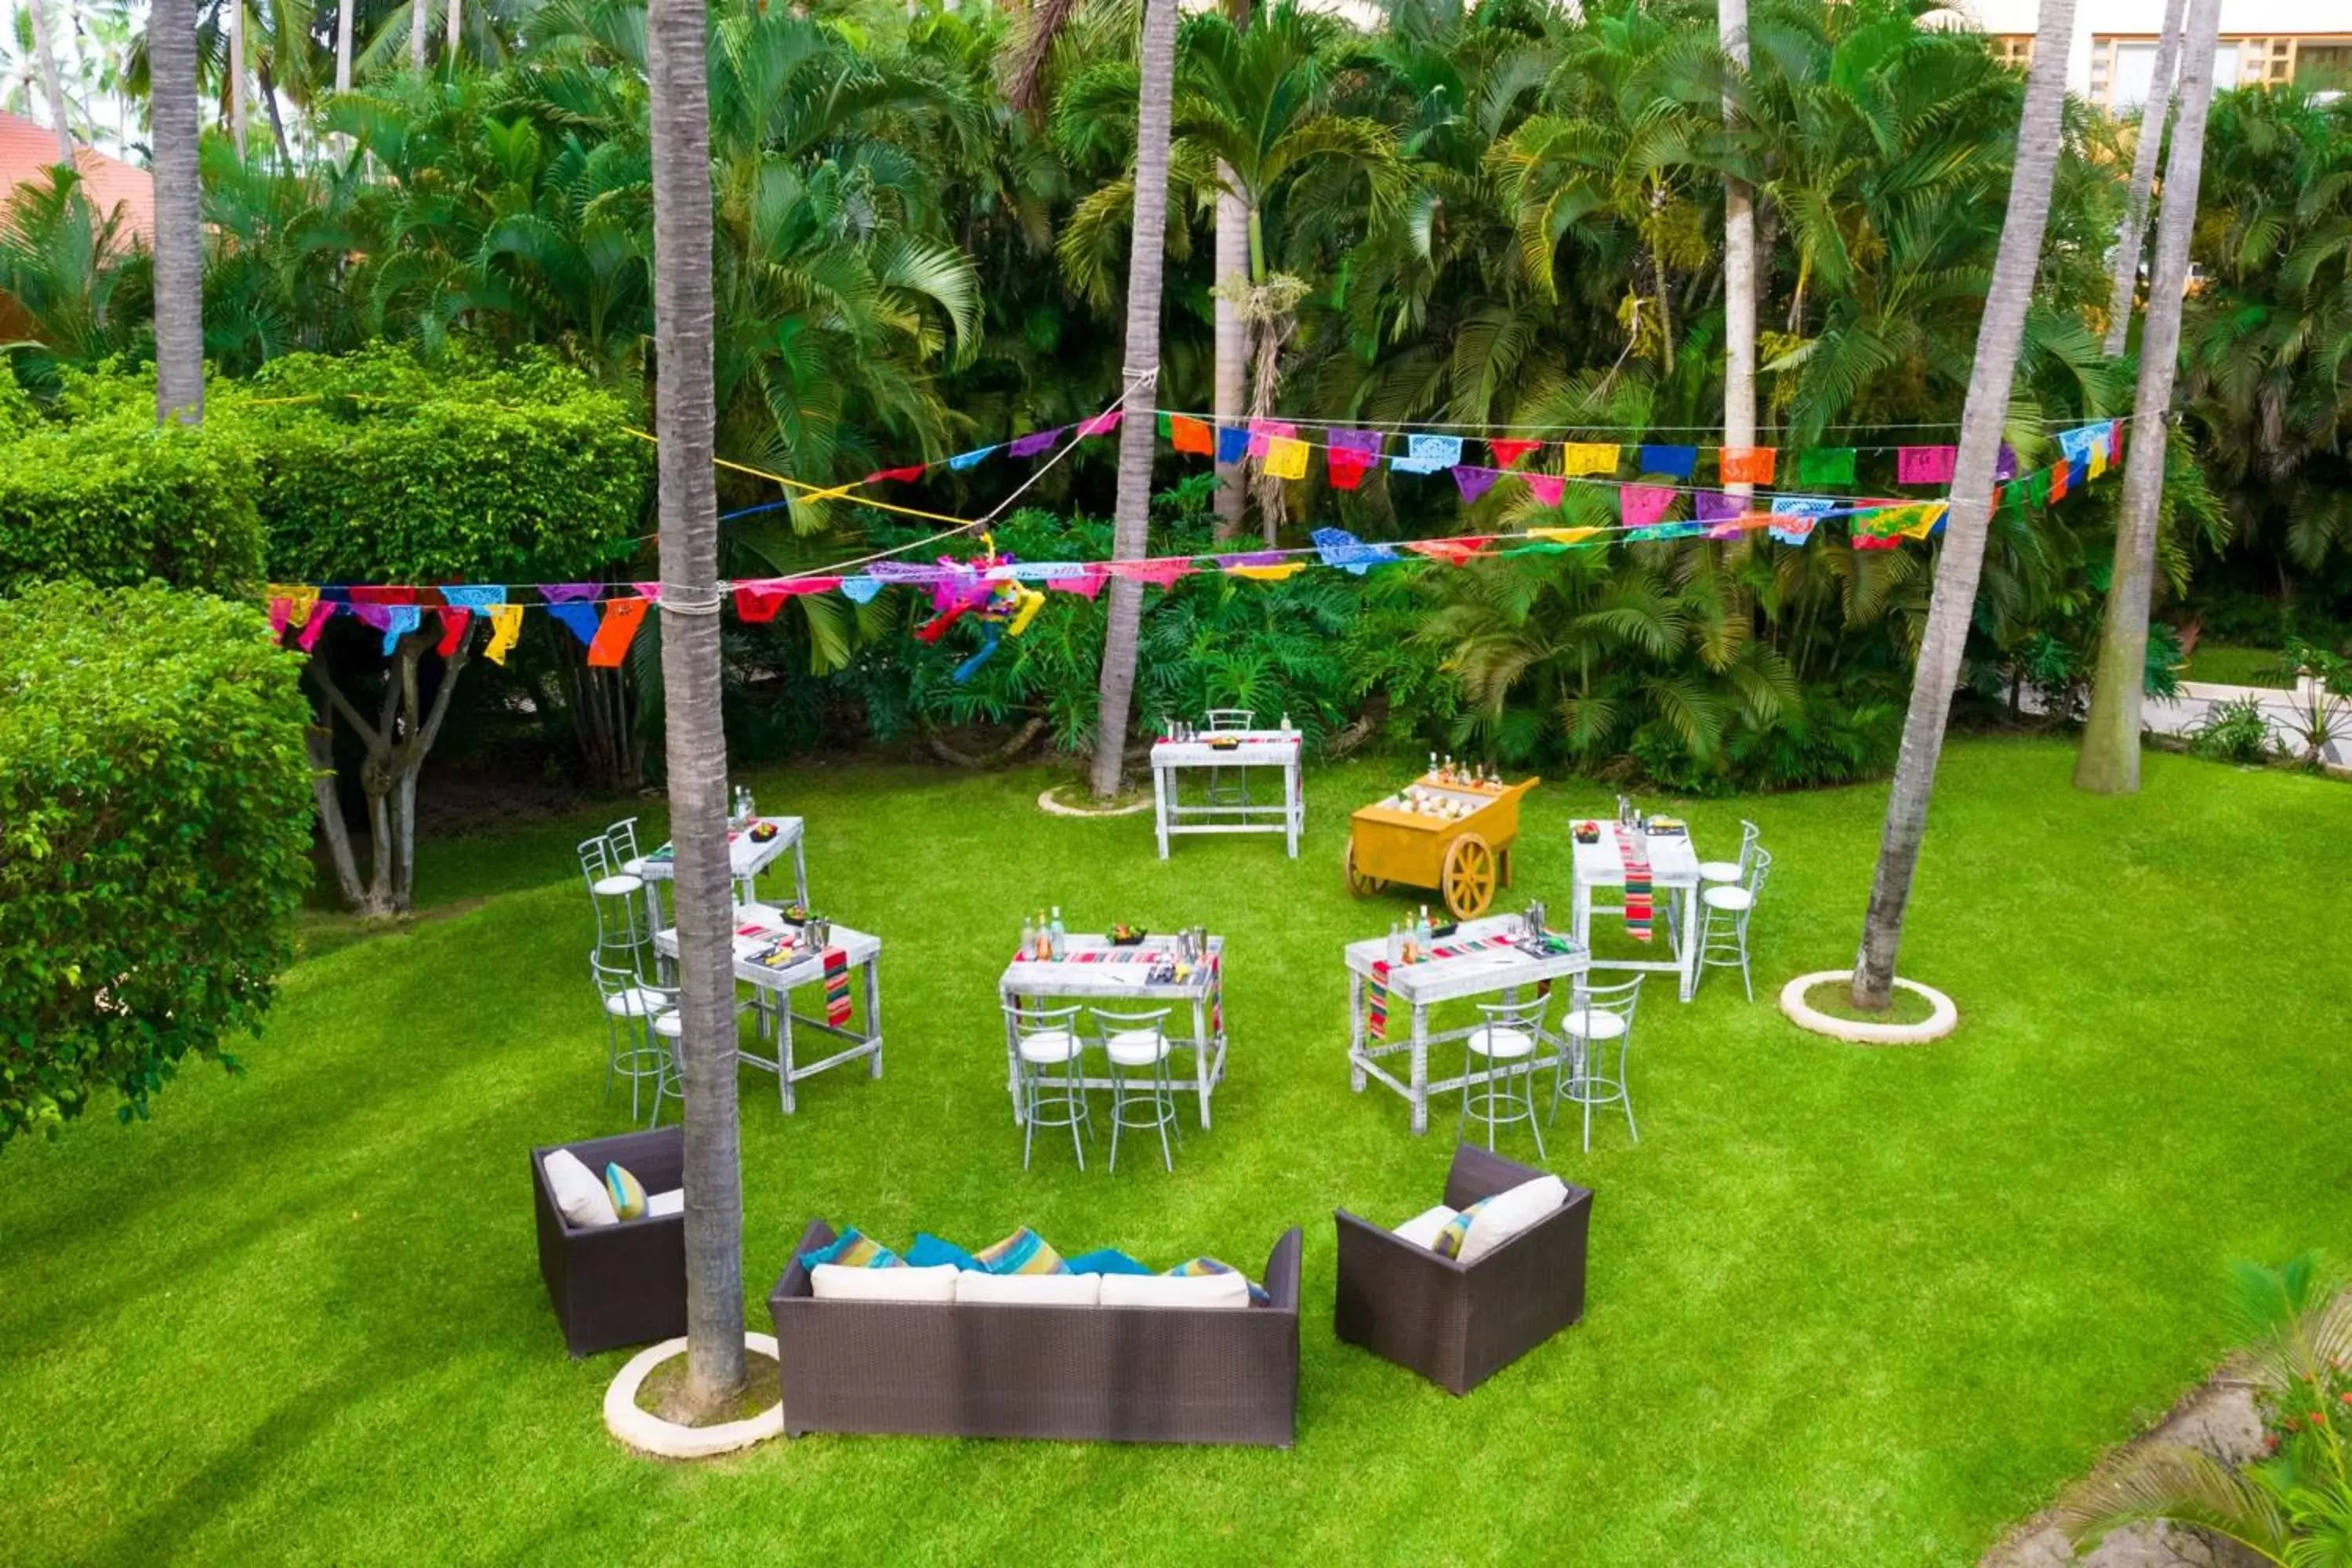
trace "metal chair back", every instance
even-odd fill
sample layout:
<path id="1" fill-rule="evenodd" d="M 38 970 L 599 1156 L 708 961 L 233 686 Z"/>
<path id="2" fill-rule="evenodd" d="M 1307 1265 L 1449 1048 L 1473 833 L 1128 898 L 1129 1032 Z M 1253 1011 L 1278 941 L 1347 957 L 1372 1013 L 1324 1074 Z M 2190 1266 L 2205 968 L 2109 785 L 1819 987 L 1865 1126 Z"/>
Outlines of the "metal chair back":
<path id="1" fill-rule="evenodd" d="M 1254 710 L 1235 708 L 1209 709 L 1204 715 L 1206 730 L 1211 732 L 1248 731 L 1254 727 Z"/>

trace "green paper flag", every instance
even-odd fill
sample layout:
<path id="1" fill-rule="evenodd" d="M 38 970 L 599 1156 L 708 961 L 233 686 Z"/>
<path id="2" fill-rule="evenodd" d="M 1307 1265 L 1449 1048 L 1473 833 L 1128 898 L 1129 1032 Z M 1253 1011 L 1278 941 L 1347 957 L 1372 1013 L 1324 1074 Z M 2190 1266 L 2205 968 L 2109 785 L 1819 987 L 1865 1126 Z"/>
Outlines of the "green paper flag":
<path id="1" fill-rule="evenodd" d="M 1799 482 L 1805 486 L 1852 485 L 1854 481 L 1856 452 L 1855 448 L 1809 448 L 1799 453 L 1798 468 Z"/>
<path id="2" fill-rule="evenodd" d="M 1159 440 L 1167 441 L 1172 439 L 1172 424 L 1171 417 L 1168 413 L 1162 412 L 1156 416 L 1156 431 Z"/>

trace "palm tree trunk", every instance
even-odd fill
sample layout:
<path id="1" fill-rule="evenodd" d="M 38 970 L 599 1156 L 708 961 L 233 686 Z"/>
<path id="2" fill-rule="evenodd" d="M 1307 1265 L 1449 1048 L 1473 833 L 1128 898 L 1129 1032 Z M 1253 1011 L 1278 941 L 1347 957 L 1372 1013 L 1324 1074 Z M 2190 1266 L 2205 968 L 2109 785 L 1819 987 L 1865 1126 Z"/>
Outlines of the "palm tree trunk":
<path id="1" fill-rule="evenodd" d="M 38 68 L 50 109 L 61 163 L 71 165 L 74 160 L 74 144 L 67 102 L 65 99 L 46 21 L 43 0 L 27 0 L 27 21 L 33 33 Z"/>
<path id="2" fill-rule="evenodd" d="M 1756 439 L 1757 265 L 1751 190 L 1744 179 L 1726 178 L 1724 276 L 1726 308 L 1725 447 L 1751 447 Z M 1718 21 L 1722 48 L 1743 76 L 1749 63 L 1747 0 L 1719 0 Z M 1735 128 L 1738 106 L 1727 90 L 1721 103 L 1727 132 Z M 1752 493 L 1752 484 L 1725 484 L 1727 492 L 1744 497 Z"/>
<path id="3" fill-rule="evenodd" d="M 336 65 L 334 83 L 337 93 L 348 92 L 351 89 L 353 38 L 353 16 L 355 0 L 339 0 L 336 41 Z"/>
<path id="4" fill-rule="evenodd" d="M 193 0 L 153 0 L 149 14 L 152 168 L 156 214 L 152 265 L 158 422 L 201 423 L 204 397 L 201 281 L 202 247 L 199 196 L 195 10 Z"/>
<path id="5" fill-rule="evenodd" d="M 1148 518 L 1155 432 L 1152 413 L 1158 372 L 1177 9 L 1176 0 L 1146 0 L 1143 18 L 1134 210 L 1129 268 L 1118 479 L 1114 514 L 1113 559 L 1139 559 L 1148 552 Z M 1142 584 L 1118 577 L 1109 584 L 1108 622 L 1100 677 L 1097 731 L 1091 781 L 1097 797 L 1115 795 L 1123 779 L 1123 751 L 1135 673 Z"/>
<path id="6" fill-rule="evenodd" d="M 1246 399 L 1251 331 L 1237 294 L 1249 281 L 1248 206 L 1234 186 L 1234 172 L 1221 162 L 1217 172 L 1224 188 L 1216 198 L 1214 260 L 1215 284 L 1213 328 L 1214 360 L 1213 393 L 1216 425 L 1223 426 L 1238 422 Z M 1238 536 L 1245 525 L 1247 493 L 1244 465 L 1220 462 L 1215 465 L 1218 482 L 1214 497 L 1217 539 Z"/>
<path id="7" fill-rule="evenodd" d="M 445 49 L 445 68 L 454 69 L 459 58 L 462 18 L 462 0 L 447 0 Z"/>
<path id="8" fill-rule="evenodd" d="M 2165 179 L 2136 395 L 2113 567 L 2089 710 L 2074 778 L 2076 787 L 2095 793 L 2127 794 L 2138 791 L 2145 668 L 2169 411 L 2177 369 L 2191 238 L 2199 203 L 2203 139 L 2211 90 L 2220 0 L 2190 0 L 2178 111 Z"/>
<path id="9" fill-rule="evenodd" d="M 245 159 L 247 152 L 247 116 L 244 0 L 231 0 L 228 5 L 229 102 L 228 110 L 233 144 L 240 163 Z"/>
<path id="10" fill-rule="evenodd" d="M 1927 825 L 1927 815 L 1981 573 L 1996 461 L 2049 210 L 2053 175 L 2061 147 L 2066 72 L 2076 0 L 2042 0 L 2033 62 L 2029 75 L 2004 223 L 1972 366 L 1943 543 L 1852 984 L 1851 1000 L 1858 1010 L 1883 1011 L 1889 1005 L 1904 920 Z"/>
<path id="11" fill-rule="evenodd" d="M 2118 222 L 2105 349 L 2107 358 L 2120 357 L 2126 347 L 2155 171 L 2173 89 L 2173 77 L 2179 52 L 2185 0 L 2168 0 L 2158 47 L 2149 96 L 2143 105 L 2126 208 Z"/>
<path id="12" fill-rule="evenodd" d="M 655 216 L 657 478 L 663 668 L 683 1036 L 678 1044 L 683 1083 L 689 1404 L 709 1410 L 741 1388 L 746 1380 L 741 1252 L 742 1201 L 737 1105 L 736 1028 L 730 942 L 732 908 L 726 836 L 727 749 L 720 708 L 719 600 L 714 463 L 712 213 L 704 4 L 700 0 L 651 0 L 646 28 Z"/>
<path id="13" fill-rule="evenodd" d="M 429 0 L 411 0 L 410 17 L 410 61 L 412 69 L 420 75 L 425 71 L 426 61 L 426 32 L 430 20 Z"/>

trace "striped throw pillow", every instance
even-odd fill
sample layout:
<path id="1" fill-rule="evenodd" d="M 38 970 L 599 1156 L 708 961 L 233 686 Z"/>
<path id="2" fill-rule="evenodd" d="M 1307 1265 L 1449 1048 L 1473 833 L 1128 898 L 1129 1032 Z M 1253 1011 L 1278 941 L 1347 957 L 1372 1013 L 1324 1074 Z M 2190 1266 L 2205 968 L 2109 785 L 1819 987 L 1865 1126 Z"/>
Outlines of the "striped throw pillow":
<path id="1" fill-rule="evenodd" d="M 980 1267 L 988 1273 L 1003 1275 L 1037 1275 L 1067 1273 L 1069 1268 L 1060 1255 L 1032 1229 L 1024 1226 L 996 1243 L 979 1250 L 973 1255 Z"/>
<path id="2" fill-rule="evenodd" d="M 1465 1240 L 1479 1214 L 1492 1199 L 1480 1200 L 1464 1208 L 1438 1232 L 1433 1249 L 1441 1255 L 1452 1258 L 1459 1258 Z"/>
<path id="3" fill-rule="evenodd" d="M 1220 1260 L 1203 1256 L 1198 1257 L 1163 1271 L 1163 1277 L 1179 1278 L 1239 1273 L 1234 1268 Z M 1270 1305 L 1270 1298 L 1260 1285 L 1245 1280 L 1251 1303 L 1256 1306 Z"/>
<path id="4" fill-rule="evenodd" d="M 906 1267 L 904 1260 L 888 1248 L 853 1226 L 844 1232 L 827 1247 L 801 1254 L 803 1266 L 812 1271 L 820 1265 L 830 1264 L 843 1267 L 877 1268 Z"/>

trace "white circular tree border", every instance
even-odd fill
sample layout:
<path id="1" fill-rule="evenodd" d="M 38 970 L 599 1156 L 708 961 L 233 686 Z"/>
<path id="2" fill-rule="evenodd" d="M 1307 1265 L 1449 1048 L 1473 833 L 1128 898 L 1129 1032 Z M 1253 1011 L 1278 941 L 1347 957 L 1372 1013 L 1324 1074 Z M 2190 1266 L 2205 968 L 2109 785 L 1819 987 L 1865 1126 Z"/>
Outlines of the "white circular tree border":
<path id="1" fill-rule="evenodd" d="M 699 1428 L 673 1423 L 642 1408 L 636 1401 L 640 1385 L 657 1365 L 685 1353 L 688 1341 L 682 1336 L 656 1343 L 630 1359 L 608 1388 L 604 1404 L 604 1423 L 614 1436 L 631 1449 L 655 1457 L 674 1459 L 705 1458 L 739 1450 L 782 1434 L 782 1401 L 749 1418 Z M 779 1347 L 773 1335 L 746 1331 L 745 1347 L 776 1360 Z"/>
<path id="2" fill-rule="evenodd" d="M 1115 817 L 1134 815 L 1152 809 L 1155 801 L 1148 798 L 1121 806 L 1095 808 L 1069 805 L 1057 798 L 1058 785 L 1043 791 L 1036 801 L 1037 807 L 1046 815 L 1073 818 Z"/>
<path id="3" fill-rule="evenodd" d="M 1783 987 L 1779 1000 L 1781 1011 L 1801 1028 L 1853 1044 L 1893 1045 L 1928 1043 L 1951 1034 L 1959 1020 L 1956 1005 L 1948 996 L 1932 987 L 1897 977 L 1893 985 L 1928 1000 L 1934 1009 L 1928 1018 L 1917 1024 L 1905 1025 L 1862 1022 L 1838 1017 L 1811 1007 L 1804 998 L 1813 987 L 1831 983 L 1851 983 L 1852 970 L 1817 972 L 1795 977 Z"/>

